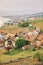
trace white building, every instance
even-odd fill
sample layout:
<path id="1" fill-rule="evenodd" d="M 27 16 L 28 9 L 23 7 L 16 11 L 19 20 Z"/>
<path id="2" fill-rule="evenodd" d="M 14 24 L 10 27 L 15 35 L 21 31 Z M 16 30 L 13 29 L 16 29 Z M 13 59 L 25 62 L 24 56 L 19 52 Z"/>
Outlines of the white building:
<path id="1" fill-rule="evenodd" d="M 5 22 L 10 21 L 10 18 L 6 18 L 0 17 L 0 27 L 4 25 Z"/>

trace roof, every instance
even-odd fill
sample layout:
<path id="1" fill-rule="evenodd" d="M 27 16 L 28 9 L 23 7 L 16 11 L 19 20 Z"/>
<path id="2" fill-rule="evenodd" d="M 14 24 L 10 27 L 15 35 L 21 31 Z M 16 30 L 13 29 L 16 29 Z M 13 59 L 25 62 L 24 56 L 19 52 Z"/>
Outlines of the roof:
<path id="1" fill-rule="evenodd" d="M 6 36 L 8 39 L 9 36 L 12 37 L 15 35 L 10 33 L 9 34 L 8 32 Z"/>
<path id="2" fill-rule="evenodd" d="M 32 32 L 34 36 L 35 35 L 38 35 L 39 32 L 36 30 Z"/>
<path id="3" fill-rule="evenodd" d="M 0 33 L 3 32 L 3 33 L 7 33 L 7 31 L 5 30 L 0 29 Z"/>
<path id="4" fill-rule="evenodd" d="M 31 30 L 33 31 L 29 31 L 25 36 L 25 39 L 29 41 L 34 41 L 37 37 L 38 36 L 40 31 L 36 30 Z"/>
<path id="5" fill-rule="evenodd" d="M 37 29 L 32 29 L 31 32 L 35 32 L 39 33 L 41 31 Z"/>
<path id="6" fill-rule="evenodd" d="M 27 35 L 30 36 L 32 35 L 32 32 L 28 32 Z"/>
<path id="7" fill-rule="evenodd" d="M 39 34 L 37 38 L 37 40 L 42 40 L 43 38 L 43 34 Z"/>
<path id="8" fill-rule="evenodd" d="M 36 39 L 38 37 L 34 35 L 29 35 L 31 36 L 26 36 L 25 39 L 29 41 L 32 41 Z"/>

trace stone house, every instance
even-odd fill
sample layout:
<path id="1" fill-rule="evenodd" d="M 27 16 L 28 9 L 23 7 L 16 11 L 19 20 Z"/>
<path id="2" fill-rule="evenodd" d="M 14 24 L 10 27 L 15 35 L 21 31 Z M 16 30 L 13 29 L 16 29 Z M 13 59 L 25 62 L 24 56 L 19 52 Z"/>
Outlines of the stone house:
<path id="1" fill-rule="evenodd" d="M 11 46 L 9 47 L 14 48 L 15 48 L 15 42 L 10 36 L 5 42 L 5 47 Z"/>
<path id="2" fill-rule="evenodd" d="M 43 46 L 43 34 L 41 33 L 37 36 L 36 41 L 36 47 L 40 47 Z"/>
<path id="3" fill-rule="evenodd" d="M 31 42 L 31 44 L 29 44 L 34 46 L 35 45 L 35 41 L 39 33 L 37 30 L 33 30 L 35 31 L 29 32 L 25 35 L 25 38 L 26 40 Z"/>

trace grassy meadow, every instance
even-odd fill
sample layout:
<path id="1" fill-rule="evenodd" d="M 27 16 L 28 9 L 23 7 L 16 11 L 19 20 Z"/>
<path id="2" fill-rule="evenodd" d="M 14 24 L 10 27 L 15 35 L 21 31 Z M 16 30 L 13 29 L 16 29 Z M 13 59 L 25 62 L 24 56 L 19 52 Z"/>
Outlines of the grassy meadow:
<path id="1" fill-rule="evenodd" d="M 9 54 L 5 49 L 1 50 L 0 51 L 0 62 L 6 62 L 11 60 L 15 60 L 19 58 L 32 57 L 33 57 L 34 54 L 38 52 L 42 53 L 43 55 L 43 49 L 40 49 L 36 51 L 30 50 L 23 50 L 25 51 L 19 50 L 10 50 Z M 6 54 L 5 55 L 5 53 L 6 53 Z"/>
<path id="2" fill-rule="evenodd" d="M 43 29 L 43 19 L 40 19 L 32 21 L 33 25 L 33 27 L 40 28 L 38 29 Z"/>

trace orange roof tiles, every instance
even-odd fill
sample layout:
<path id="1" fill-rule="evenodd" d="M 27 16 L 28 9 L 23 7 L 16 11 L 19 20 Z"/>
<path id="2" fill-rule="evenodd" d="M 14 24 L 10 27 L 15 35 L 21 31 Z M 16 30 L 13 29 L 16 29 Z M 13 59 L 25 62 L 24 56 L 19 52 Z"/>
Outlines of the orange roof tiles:
<path id="1" fill-rule="evenodd" d="M 43 38 L 43 34 L 39 34 L 37 38 L 37 40 L 42 40 Z"/>
<path id="2" fill-rule="evenodd" d="M 1 32 L 5 33 L 8 31 L 4 30 L 1 30 L 0 28 L 0 34 Z"/>

